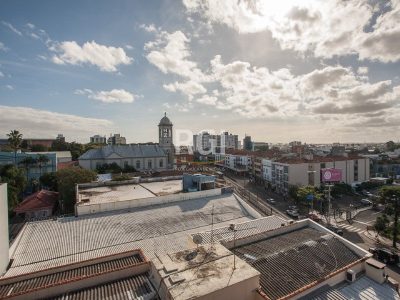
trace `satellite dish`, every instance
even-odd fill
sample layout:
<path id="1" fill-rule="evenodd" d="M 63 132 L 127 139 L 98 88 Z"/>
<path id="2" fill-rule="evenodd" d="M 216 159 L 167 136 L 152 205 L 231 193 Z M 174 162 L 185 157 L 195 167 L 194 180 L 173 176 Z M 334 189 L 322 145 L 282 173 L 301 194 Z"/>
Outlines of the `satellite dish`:
<path id="1" fill-rule="evenodd" d="M 198 245 L 202 244 L 203 240 L 202 236 L 200 235 L 193 235 L 193 239 L 192 237 L 194 243 L 197 245 Z"/>

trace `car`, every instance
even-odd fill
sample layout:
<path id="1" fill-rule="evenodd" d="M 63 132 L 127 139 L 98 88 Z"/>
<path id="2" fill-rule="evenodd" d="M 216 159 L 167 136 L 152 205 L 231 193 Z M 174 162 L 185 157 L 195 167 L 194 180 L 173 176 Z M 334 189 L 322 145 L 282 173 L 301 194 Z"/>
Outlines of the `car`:
<path id="1" fill-rule="evenodd" d="M 389 249 L 383 248 L 369 248 L 369 252 L 373 254 L 374 258 L 379 260 L 385 263 L 386 264 L 398 264 L 399 262 L 399 255 L 397 254 L 393 251 Z"/>
<path id="2" fill-rule="evenodd" d="M 327 228 L 328 229 L 337 234 L 340 236 L 343 236 L 343 232 L 338 226 L 331 224 L 332 225 L 328 225 Z"/>
<path id="3" fill-rule="evenodd" d="M 289 205 L 288 210 L 297 211 L 298 211 L 298 207 L 296 206 L 290 206 Z"/>
<path id="4" fill-rule="evenodd" d="M 312 213 L 310 213 L 306 216 L 309 218 L 314 221 L 320 223 L 318 222 L 322 221 L 322 218 L 316 214 Z"/>
<path id="5" fill-rule="evenodd" d="M 297 219 L 299 218 L 299 214 L 298 211 L 294 210 L 286 210 L 286 213 L 291 217 Z"/>
<path id="6" fill-rule="evenodd" d="M 266 201 L 271 204 L 273 205 L 277 203 L 276 202 L 273 198 L 268 198 Z"/>
<path id="7" fill-rule="evenodd" d="M 371 200 L 365 198 L 360 200 L 361 204 L 366 205 L 364 206 L 369 206 L 373 204 Z"/>

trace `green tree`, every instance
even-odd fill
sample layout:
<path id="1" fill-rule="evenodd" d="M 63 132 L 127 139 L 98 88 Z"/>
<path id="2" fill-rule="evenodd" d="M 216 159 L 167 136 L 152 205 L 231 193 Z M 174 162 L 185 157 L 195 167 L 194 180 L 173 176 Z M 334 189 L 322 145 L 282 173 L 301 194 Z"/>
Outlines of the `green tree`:
<path id="1" fill-rule="evenodd" d="M 50 190 L 54 191 L 58 191 L 57 180 L 57 176 L 55 172 L 50 172 L 52 173 L 46 173 L 41 176 L 39 180 L 40 180 L 40 185 Z"/>
<path id="2" fill-rule="evenodd" d="M 22 194 L 26 186 L 27 182 L 23 169 L 18 168 L 13 165 L 6 165 L 1 168 L 0 173 L 0 177 L 2 181 L 8 183 L 8 208 L 10 212 L 13 210 L 20 201 L 22 197 Z"/>
<path id="3" fill-rule="evenodd" d="M 392 227 L 392 237 L 393 247 L 397 249 L 398 231 L 398 221 L 400 210 L 400 186 L 383 186 L 380 190 L 380 194 L 381 202 L 385 202 L 387 207 L 386 212 L 394 215 L 394 221 Z"/>
<path id="4" fill-rule="evenodd" d="M 37 160 L 36 158 L 38 169 L 39 167 L 39 173 L 41 177 L 42 174 L 42 168 L 45 167 L 50 160 L 47 155 L 40 154 L 39 156 L 38 154 Z"/>
<path id="5" fill-rule="evenodd" d="M 70 168 L 62 169 L 56 172 L 57 181 L 58 187 L 59 197 L 62 204 L 61 206 L 64 213 L 71 213 L 74 211 L 75 199 L 75 188 L 76 184 L 81 183 L 85 183 L 94 181 L 97 177 L 96 173 L 92 171 L 83 169 L 79 167 Z"/>
<path id="6" fill-rule="evenodd" d="M 314 208 L 314 202 L 320 200 L 322 197 L 322 195 L 318 189 L 319 188 L 317 188 L 313 186 L 305 186 L 303 187 L 299 187 L 297 191 L 296 196 L 297 201 L 308 205 L 309 205 L 310 202 Z M 307 199 L 309 195 L 312 195 L 313 200 L 312 201 L 307 200 L 309 199 Z"/>
<path id="7" fill-rule="evenodd" d="M 31 151 L 34 152 L 43 152 L 48 151 L 48 148 L 46 146 L 39 144 L 35 144 L 37 145 L 32 145 L 31 147 Z"/>
<path id="8" fill-rule="evenodd" d="M 15 130 L 12 130 L 8 135 L 7 133 L 9 143 L 14 152 L 14 164 L 17 165 L 17 152 L 20 148 L 22 141 L 22 135 L 19 131 Z"/>
<path id="9" fill-rule="evenodd" d="M 383 215 L 378 216 L 374 225 L 374 229 L 376 230 L 377 234 L 377 236 L 388 229 L 388 226 L 390 222 L 386 214 L 381 214 Z"/>
<path id="10" fill-rule="evenodd" d="M 385 147 L 386 145 L 386 150 L 389 151 L 394 151 L 396 148 L 396 144 L 392 141 L 388 141 L 387 143 L 386 141 Z"/>
<path id="11" fill-rule="evenodd" d="M 28 177 L 29 172 L 30 168 L 31 168 L 36 165 L 37 162 L 36 159 L 31 156 L 28 156 L 19 162 L 19 165 L 22 165 L 24 168 L 26 172 L 26 175 L 27 181 L 29 180 Z"/>

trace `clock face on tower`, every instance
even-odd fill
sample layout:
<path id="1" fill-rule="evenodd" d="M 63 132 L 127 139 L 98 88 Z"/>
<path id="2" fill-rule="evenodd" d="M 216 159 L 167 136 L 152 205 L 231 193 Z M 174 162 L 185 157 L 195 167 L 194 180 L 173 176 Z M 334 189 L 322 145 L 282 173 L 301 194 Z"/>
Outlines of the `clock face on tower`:
<path id="1" fill-rule="evenodd" d="M 167 129 L 163 129 L 162 134 L 163 137 L 165 138 L 169 136 L 169 130 Z"/>

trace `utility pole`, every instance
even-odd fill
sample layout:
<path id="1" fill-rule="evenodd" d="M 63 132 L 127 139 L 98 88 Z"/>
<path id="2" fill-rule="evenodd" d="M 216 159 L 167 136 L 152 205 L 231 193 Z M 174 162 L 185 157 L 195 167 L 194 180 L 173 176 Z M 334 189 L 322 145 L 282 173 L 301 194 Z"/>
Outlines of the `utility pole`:
<path id="1" fill-rule="evenodd" d="M 328 189 L 328 211 L 327 209 L 328 216 L 327 221 L 328 219 L 328 225 L 332 224 L 331 223 L 330 220 L 331 216 L 330 216 L 331 200 L 331 187 L 334 185 L 328 184 L 326 186 Z"/>
<path id="2" fill-rule="evenodd" d="M 398 199 L 395 194 L 392 197 L 392 201 L 394 201 L 394 218 L 393 235 L 393 246 L 396 250 L 397 248 L 397 236 L 398 232 L 397 228 L 398 224 Z"/>

